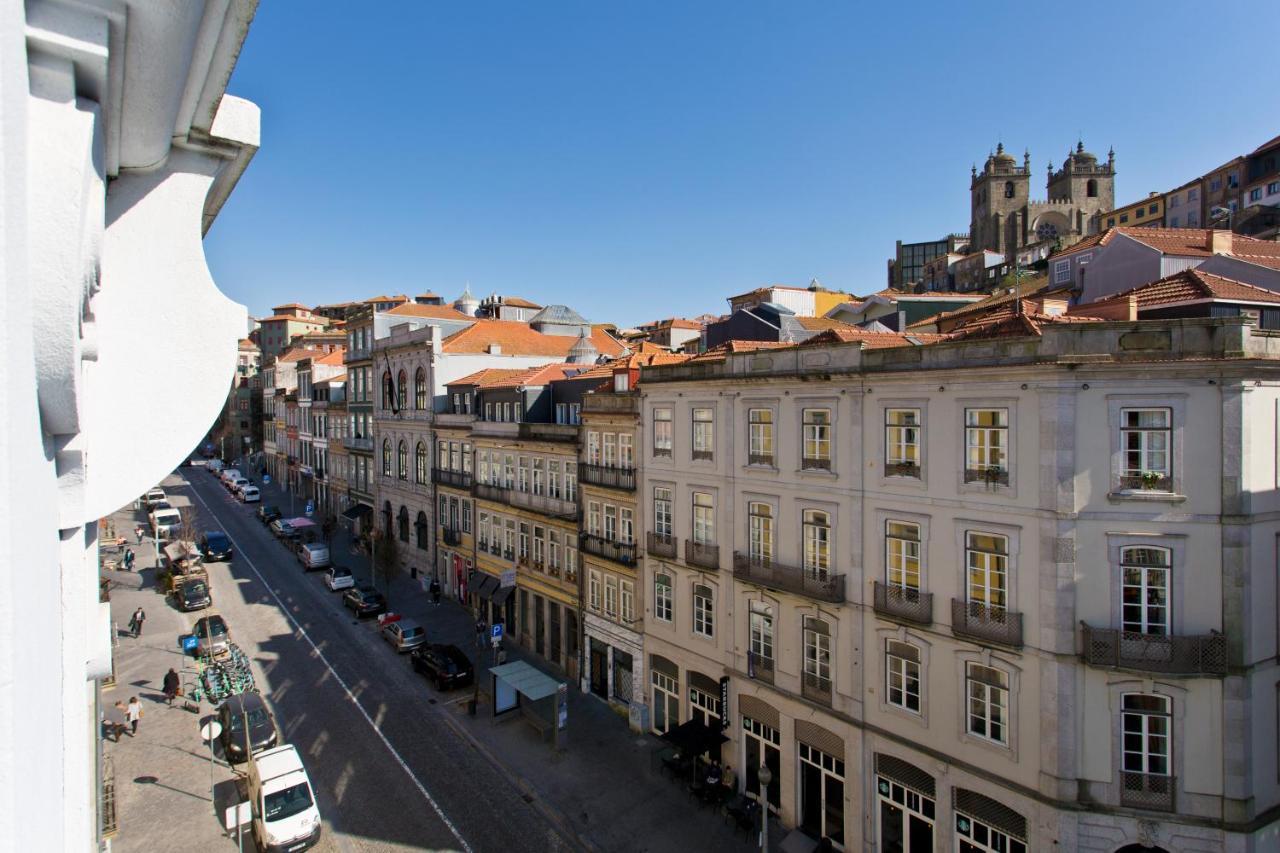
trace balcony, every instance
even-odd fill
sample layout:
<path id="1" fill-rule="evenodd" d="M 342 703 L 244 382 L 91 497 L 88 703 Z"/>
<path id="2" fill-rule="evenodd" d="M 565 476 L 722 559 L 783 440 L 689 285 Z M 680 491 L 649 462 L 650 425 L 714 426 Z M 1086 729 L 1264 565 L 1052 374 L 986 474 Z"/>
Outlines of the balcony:
<path id="1" fill-rule="evenodd" d="M 324 468 L 320 467 L 314 468 L 313 476 L 316 481 L 324 481 L 326 476 L 326 472 Z"/>
<path id="2" fill-rule="evenodd" d="M 587 553 L 629 566 L 634 566 L 636 562 L 635 545 L 616 542 L 603 537 L 585 533 L 580 535 L 579 540 L 580 548 Z"/>
<path id="3" fill-rule="evenodd" d="M 343 446 L 348 450 L 352 450 L 372 452 L 373 448 L 373 438 L 347 437 L 343 439 Z"/>
<path id="4" fill-rule="evenodd" d="M 501 487 L 479 482 L 473 482 L 471 489 L 473 494 L 476 498 L 503 503 L 507 502 L 508 489 Z"/>
<path id="5" fill-rule="evenodd" d="M 578 475 L 580 482 L 588 484 L 623 490 L 634 491 L 636 487 L 635 468 L 626 468 L 610 467 L 585 463 L 581 463 L 578 467 Z"/>
<path id="6" fill-rule="evenodd" d="M 952 631 L 955 636 L 983 642 L 988 642 L 1017 647 L 1022 647 L 1022 614 L 997 607 L 993 607 L 976 602 L 968 602 L 958 599 L 952 599 Z"/>
<path id="7" fill-rule="evenodd" d="M 714 456 L 713 451 L 707 450 L 698 450 L 696 449 L 691 451 L 692 459 L 695 461 L 713 461 Z"/>
<path id="8" fill-rule="evenodd" d="M 578 507 L 576 503 L 547 495 L 540 495 L 514 490 L 508 490 L 507 501 L 510 505 L 534 511 L 543 514 L 573 520 L 578 519 Z"/>
<path id="9" fill-rule="evenodd" d="M 685 562 L 692 566 L 698 566 L 718 571 L 720 562 L 719 555 L 719 545 L 702 543 L 691 540 L 685 540 Z"/>
<path id="10" fill-rule="evenodd" d="M 832 701 L 832 685 L 830 679 L 819 676 L 807 672 L 803 674 L 801 694 L 803 698 L 829 706 Z"/>
<path id="11" fill-rule="evenodd" d="M 770 559 L 758 558 L 734 552 L 733 569 L 735 579 L 772 589 L 799 594 L 816 600 L 837 603 L 845 601 L 845 577 L 827 572 L 813 572 L 802 567 L 782 564 Z"/>
<path id="12" fill-rule="evenodd" d="M 462 545 L 462 534 L 460 529 L 456 528 L 444 527 L 442 530 L 442 538 L 445 545 L 455 547 Z"/>
<path id="13" fill-rule="evenodd" d="M 748 453 L 748 465 L 757 466 L 774 467 L 774 457 L 772 454 L 756 453 Z"/>
<path id="14" fill-rule="evenodd" d="M 606 413 L 639 414 L 639 394 L 634 392 L 627 393 L 617 392 L 594 392 L 583 395 L 582 412 L 587 413 L 595 412 Z"/>
<path id="15" fill-rule="evenodd" d="M 1174 812 L 1176 784 L 1176 777 L 1153 774 L 1121 771 L 1120 803 L 1124 807 L 1167 812 Z"/>
<path id="16" fill-rule="evenodd" d="M 1009 470 L 993 466 L 979 469 L 966 468 L 964 472 L 964 483 L 983 483 L 990 486 L 1000 485 L 1005 486 L 1009 485 Z"/>
<path id="17" fill-rule="evenodd" d="M 874 610 L 879 615 L 894 619 L 907 621 L 928 626 L 932 621 L 932 594 L 913 589 L 890 585 L 877 581 L 874 585 Z"/>
<path id="18" fill-rule="evenodd" d="M 647 547 L 648 553 L 654 556 L 672 559 L 676 558 L 678 547 L 678 540 L 673 536 L 649 531 L 647 535 Z"/>
<path id="19" fill-rule="evenodd" d="M 770 684 L 774 684 L 775 662 L 773 658 L 766 658 L 754 653 L 748 652 L 748 672 L 753 678 Z"/>
<path id="20" fill-rule="evenodd" d="M 830 458 L 812 458 L 804 457 L 801 462 L 801 469 L 806 471 L 813 470 L 825 471 L 830 472 L 831 468 L 831 462 Z"/>
<path id="21" fill-rule="evenodd" d="M 443 485 L 465 490 L 472 488 L 472 473 L 434 468 L 432 468 L 432 482 L 438 485 Z"/>
<path id="22" fill-rule="evenodd" d="M 521 422 L 518 426 L 518 437 L 527 440 L 533 440 L 563 442 L 576 443 L 578 439 L 578 429 L 577 425 L 528 422 Z"/>
<path id="23" fill-rule="evenodd" d="M 1172 674 L 1225 676 L 1227 672 L 1227 652 L 1225 635 L 1216 632 L 1205 635 L 1177 636 L 1153 635 L 1110 629 L 1094 628 L 1082 622 L 1084 659 L 1090 665 Z"/>
<path id="24" fill-rule="evenodd" d="M 1120 477 L 1120 488 L 1124 491 L 1143 491 L 1171 493 L 1173 489 L 1172 477 L 1152 472 L 1151 476 L 1136 476 L 1126 475 Z"/>

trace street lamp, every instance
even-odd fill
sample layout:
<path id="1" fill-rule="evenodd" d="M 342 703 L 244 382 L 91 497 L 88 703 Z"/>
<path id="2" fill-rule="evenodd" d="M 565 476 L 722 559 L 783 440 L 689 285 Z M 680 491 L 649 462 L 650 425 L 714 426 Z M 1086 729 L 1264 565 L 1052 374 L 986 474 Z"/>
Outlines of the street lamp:
<path id="1" fill-rule="evenodd" d="M 768 790 L 773 778 L 772 770 L 763 762 L 758 771 L 758 778 L 760 789 L 762 822 L 761 829 L 761 850 L 767 853 L 768 847 Z"/>

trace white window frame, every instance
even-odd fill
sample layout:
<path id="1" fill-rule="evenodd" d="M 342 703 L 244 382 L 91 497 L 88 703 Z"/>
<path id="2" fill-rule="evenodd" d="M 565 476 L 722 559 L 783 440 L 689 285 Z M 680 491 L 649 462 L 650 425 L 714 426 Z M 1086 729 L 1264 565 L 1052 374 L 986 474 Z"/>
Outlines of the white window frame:
<path id="1" fill-rule="evenodd" d="M 749 560 L 768 566 L 774 560 L 774 544 L 776 540 L 776 523 L 773 506 L 765 502 L 752 501 L 748 503 L 749 549 Z"/>
<path id="2" fill-rule="evenodd" d="M 1160 776 L 1172 776 L 1173 703 L 1171 697 L 1162 694 L 1124 693 L 1121 698 L 1121 772 Z"/>
<path id="3" fill-rule="evenodd" d="M 673 579 L 671 575 L 663 572 L 657 572 L 654 576 L 654 616 L 659 621 L 669 623 L 673 622 Z"/>
<path id="4" fill-rule="evenodd" d="M 832 463 L 833 418 L 831 409 L 824 407 L 807 407 L 802 410 L 802 468 L 814 468 L 830 470 Z"/>
<path id="5" fill-rule="evenodd" d="M 1009 702 L 1010 694 L 1010 674 L 1004 670 L 977 662 L 967 662 L 965 666 L 966 696 L 965 714 L 966 718 L 965 731 L 971 736 L 1003 746 L 1009 746 L 1010 713 Z"/>
<path id="6" fill-rule="evenodd" d="M 885 520 L 885 585 L 892 588 L 920 591 L 922 587 L 923 575 L 921 555 L 922 551 L 922 528 L 919 523 L 891 518 Z"/>
<path id="7" fill-rule="evenodd" d="M 917 715 L 922 714 L 923 704 L 922 653 L 918 646 L 895 639 L 887 639 L 885 646 L 885 698 L 886 704 Z"/>
<path id="8" fill-rule="evenodd" d="M 715 618 L 714 609 L 715 589 L 709 585 L 703 584 L 694 584 L 692 589 L 693 611 L 692 616 L 693 634 L 704 639 L 714 640 L 714 626 Z"/>
<path id="9" fill-rule="evenodd" d="M 1120 547 L 1120 582 L 1121 588 L 1120 611 L 1122 631 L 1155 636 L 1166 636 L 1172 633 L 1172 553 L 1169 548 L 1150 545 L 1125 545 Z M 1153 598 L 1160 598 L 1160 603 L 1154 603 Z"/>

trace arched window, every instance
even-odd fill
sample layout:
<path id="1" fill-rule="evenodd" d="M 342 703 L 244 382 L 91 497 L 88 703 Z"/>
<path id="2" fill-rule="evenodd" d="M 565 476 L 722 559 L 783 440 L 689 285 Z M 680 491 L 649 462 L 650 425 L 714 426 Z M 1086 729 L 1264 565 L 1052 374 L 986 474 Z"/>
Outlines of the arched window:
<path id="1" fill-rule="evenodd" d="M 397 404 L 396 408 L 401 411 L 405 410 L 407 406 L 407 391 L 408 385 L 407 380 L 407 376 L 404 370 L 400 370 L 397 376 L 396 398 Z"/>
<path id="2" fill-rule="evenodd" d="M 392 476 L 392 469 L 391 446 L 388 438 L 383 440 L 382 447 L 382 474 L 385 476 Z"/>
<path id="3" fill-rule="evenodd" d="M 393 534 L 393 520 L 392 507 L 390 502 L 386 501 L 382 510 L 384 530 L 385 536 L 389 539 Z"/>
<path id="4" fill-rule="evenodd" d="M 1087 197 L 1094 198 L 1098 196 L 1098 188 L 1096 179 L 1089 179 L 1086 184 L 1086 193 Z"/>
<path id="5" fill-rule="evenodd" d="M 407 543 L 411 540 L 409 530 L 410 524 L 409 513 L 406 507 L 402 505 L 399 510 L 398 518 L 399 536 L 400 541 Z"/>
<path id="6" fill-rule="evenodd" d="M 1011 181 L 1006 181 L 1004 187 L 1004 198 L 1014 198 L 1015 194 L 1015 184 Z"/>
<path id="7" fill-rule="evenodd" d="M 384 371 L 382 375 L 382 394 L 381 407 L 385 410 L 390 410 L 392 406 L 393 395 L 392 378 L 389 371 Z"/>
<path id="8" fill-rule="evenodd" d="M 804 570 L 807 577 L 826 581 L 830 568 L 830 521 L 828 513 L 816 510 L 804 510 L 803 515 Z"/>
<path id="9" fill-rule="evenodd" d="M 404 440 L 400 440 L 397 449 L 397 475 L 399 480 L 407 480 L 408 476 L 408 462 L 407 445 Z"/>
<path id="10" fill-rule="evenodd" d="M 425 512 L 421 511 L 418 514 L 415 522 L 416 534 L 416 541 L 418 549 L 429 550 L 429 535 L 430 529 Z"/>
<path id="11" fill-rule="evenodd" d="M 416 482 L 420 484 L 425 484 L 429 482 L 428 456 L 425 444 L 420 441 L 416 444 L 415 455 L 415 466 Z"/>
<path id="12" fill-rule="evenodd" d="M 420 411 L 424 411 L 428 408 L 427 401 L 427 387 L 425 370 L 420 367 L 416 370 L 415 379 L 415 408 Z"/>

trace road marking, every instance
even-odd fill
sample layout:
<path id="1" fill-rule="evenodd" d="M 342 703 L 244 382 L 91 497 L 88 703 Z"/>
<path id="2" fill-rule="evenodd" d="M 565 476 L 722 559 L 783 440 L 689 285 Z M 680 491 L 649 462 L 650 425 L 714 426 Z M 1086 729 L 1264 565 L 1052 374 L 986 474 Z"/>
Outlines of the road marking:
<path id="1" fill-rule="evenodd" d="M 228 530 L 223 529 L 228 538 L 265 589 L 269 591 L 284 615 L 307 642 L 355 707 L 423 796 L 466 853 L 474 853 L 458 830 L 413 771 L 357 699 L 347 684 L 332 666 L 323 653 L 258 570 L 252 560 Z M 205 510 L 216 518 L 211 508 L 199 493 L 194 483 L 183 476 L 184 480 L 191 489 L 194 496 L 204 506 Z"/>

